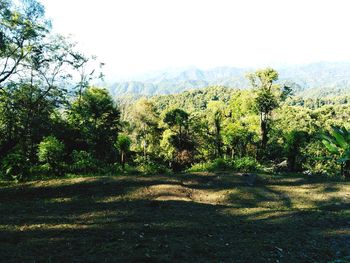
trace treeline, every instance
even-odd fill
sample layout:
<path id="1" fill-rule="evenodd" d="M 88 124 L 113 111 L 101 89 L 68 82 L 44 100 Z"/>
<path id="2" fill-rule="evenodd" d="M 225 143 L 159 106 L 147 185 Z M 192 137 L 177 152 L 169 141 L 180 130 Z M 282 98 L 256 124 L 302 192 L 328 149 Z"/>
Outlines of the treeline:
<path id="1" fill-rule="evenodd" d="M 63 173 L 65 163 L 73 162 L 77 164 L 84 162 L 93 156 L 105 162 L 112 162 L 114 156 L 108 149 L 112 148 L 119 126 L 119 110 L 112 99 L 106 91 L 98 89 L 87 89 L 90 81 L 99 77 L 99 69 L 103 64 L 97 65 L 94 56 L 86 56 L 77 50 L 74 42 L 63 36 L 52 33 L 50 20 L 45 17 L 45 11 L 43 6 L 35 0 L 18 1 L 0 0 L 0 140 L 1 176 L 11 178 L 30 177 L 37 170 L 46 170 L 50 172 Z"/>
<path id="2" fill-rule="evenodd" d="M 324 105 L 318 101 L 312 107 L 293 97 L 293 92 L 290 87 L 277 84 L 278 72 L 269 68 L 246 75 L 253 89 L 243 90 L 214 87 L 173 95 L 142 99 L 130 104 L 116 103 L 107 90 L 90 86 L 91 80 L 102 76 L 96 72 L 104 64 L 97 65 L 93 57 L 87 57 L 76 50 L 75 44 L 68 39 L 52 33 L 50 23 L 46 18 L 43 6 L 34 0 L 27 0 L 15 5 L 11 0 L 0 0 L 0 174 L 2 178 L 22 179 L 36 176 L 61 175 L 68 173 L 87 173 L 114 174 L 120 172 L 165 172 L 169 171 L 230 169 L 243 170 L 254 170 L 266 167 L 275 170 L 294 171 L 298 172 L 307 170 L 313 173 L 328 174 L 337 170 L 346 175 L 349 169 L 350 137 L 345 129 L 335 129 L 330 127 L 348 125 L 350 109 L 348 102 Z M 325 134 L 328 129 L 331 133 Z"/>
<path id="3" fill-rule="evenodd" d="M 274 84 L 278 77 L 278 73 L 270 68 L 252 73 L 249 77 L 254 87 L 249 90 L 241 90 L 222 87 L 211 87 L 204 89 L 189 91 L 174 95 L 168 95 L 141 99 L 124 110 L 124 121 L 129 124 L 122 131 L 132 140 L 129 161 L 139 166 L 162 164 L 166 167 L 174 169 L 208 170 L 219 168 L 230 168 L 240 170 L 251 170 L 267 167 L 277 170 L 296 172 L 307 171 L 320 174 L 334 174 L 340 172 L 339 154 L 332 155 L 322 141 L 324 132 L 332 130 L 332 126 L 343 126 L 349 124 L 350 104 L 337 103 L 321 105 L 316 99 L 306 105 L 297 102 L 301 102 L 300 98 L 295 98 L 291 90 L 287 87 Z"/>

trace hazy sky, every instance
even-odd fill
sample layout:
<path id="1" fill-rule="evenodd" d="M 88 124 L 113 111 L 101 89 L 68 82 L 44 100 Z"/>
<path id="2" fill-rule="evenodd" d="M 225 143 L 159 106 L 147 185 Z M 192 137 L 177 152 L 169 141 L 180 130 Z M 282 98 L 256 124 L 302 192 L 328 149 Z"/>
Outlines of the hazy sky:
<path id="1" fill-rule="evenodd" d="M 161 69 L 194 66 L 201 68 L 209 68 L 219 66 L 250 66 L 255 67 L 280 64 L 294 64 L 324 61 L 350 60 L 350 0 L 344 0 L 97 0 L 42 0 L 48 16 L 52 19 L 54 31 L 66 34 L 72 34 L 86 52 L 97 55 L 106 65 L 105 72 L 108 79 L 117 78 Z"/>

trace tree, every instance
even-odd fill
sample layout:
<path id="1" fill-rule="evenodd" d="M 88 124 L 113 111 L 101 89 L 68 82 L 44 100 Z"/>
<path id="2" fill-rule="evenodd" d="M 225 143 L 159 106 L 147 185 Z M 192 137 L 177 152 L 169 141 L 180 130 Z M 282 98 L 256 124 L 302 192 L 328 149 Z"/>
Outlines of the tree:
<path id="1" fill-rule="evenodd" d="M 186 112 L 180 109 L 174 109 L 167 112 L 163 120 L 168 126 L 168 128 L 172 130 L 175 134 L 170 138 L 171 142 L 174 146 L 174 147 L 180 151 L 185 150 L 189 147 L 188 142 L 189 114 Z"/>
<path id="2" fill-rule="evenodd" d="M 186 167 L 192 163 L 194 156 L 195 147 L 195 143 L 189 131 L 190 122 L 188 113 L 182 110 L 177 108 L 169 111 L 165 114 L 163 121 L 168 127 L 172 132 L 169 137 L 169 143 L 173 146 L 175 150 L 174 163 L 173 170 L 180 170 Z"/>
<path id="3" fill-rule="evenodd" d="M 62 160 L 63 162 L 64 150 L 64 144 L 58 140 L 58 139 L 53 136 L 48 136 L 43 139 L 38 146 L 38 155 L 39 161 L 40 161 L 49 166 L 50 170 L 61 175 L 62 171 L 60 171 Z"/>
<path id="4" fill-rule="evenodd" d="M 254 93 L 250 90 L 239 90 L 234 92 L 229 102 L 227 109 L 227 118 L 224 120 L 223 139 L 226 152 L 231 158 L 236 157 L 253 156 L 256 158 L 257 145 L 259 140 L 259 118 L 257 115 L 257 110 L 255 104 L 255 100 Z"/>
<path id="5" fill-rule="evenodd" d="M 122 166 L 123 170 L 125 169 L 126 157 L 130 150 L 131 142 L 131 140 L 127 135 L 123 134 L 119 134 L 117 139 L 116 146 L 116 147 L 119 152 L 120 158 L 120 162 Z"/>
<path id="6" fill-rule="evenodd" d="M 30 162 L 35 162 L 35 145 L 40 142 L 42 137 L 48 135 L 47 130 L 51 129 L 49 114 L 66 102 L 67 91 L 65 86 L 72 86 L 74 72 L 78 71 L 89 61 L 84 56 L 75 50 L 76 44 L 63 36 L 51 34 L 51 22 L 46 18 L 44 7 L 35 0 L 20 0 L 15 2 L 7 0 L 0 0 L 0 101 L 2 108 L 0 114 L 0 132 L 7 134 L 0 143 L 0 157 L 5 155 L 19 144 L 22 149 L 21 151 Z"/>
<path id="7" fill-rule="evenodd" d="M 160 142 L 162 130 L 158 125 L 160 119 L 155 107 L 153 103 L 146 99 L 139 99 L 133 106 L 130 113 L 129 118 L 131 125 L 132 133 L 135 140 L 136 151 L 140 151 L 145 160 L 151 155 L 159 153 Z"/>
<path id="8" fill-rule="evenodd" d="M 296 130 L 292 130 L 292 131 L 286 134 L 285 135 L 285 152 L 286 150 L 288 169 L 291 171 L 301 171 L 302 157 L 301 153 L 301 149 L 305 146 L 309 139 L 309 135 L 307 132 L 303 131 Z"/>
<path id="9" fill-rule="evenodd" d="M 30 57 L 34 57 L 36 52 L 51 29 L 50 21 L 45 18 L 45 13 L 44 8 L 40 3 L 35 0 L 20 0 L 16 6 L 13 1 L 5 0 L 0 0 L 0 87 L 11 80 L 13 76 L 20 74 L 27 69 L 30 62 Z"/>
<path id="10" fill-rule="evenodd" d="M 213 134 L 215 145 L 215 156 L 221 158 L 223 155 L 222 149 L 223 145 L 222 136 L 222 122 L 225 116 L 224 117 L 225 106 L 223 102 L 219 101 L 210 101 L 207 106 L 207 114 L 209 122 L 213 127 Z"/>
<path id="11" fill-rule="evenodd" d="M 50 92 L 43 98 L 39 101 L 37 100 L 41 95 L 41 91 L 39 87 L 28 84 L 19 84 L 13 83 L 6 93 L 0 90 L 0 157 L 3 157 L 15 147 L 20 147 L 25 159 L 32 163 L 36 162 L 36 145 L 41 141 L 43 136 L 50 135 L 52 126 L 51 115 L 54 110 L 59 104 L 60 97 Z"/>
<path id="12" fill-rule="evenodd" d="M 72 127 L 75 127 L 79 132 L 81 137 L 77 138 L 77 143 L 76 147 L 80 150 L 87 150 L 93 153 L 94 157 L 102 161 L 109 162 L 114 161 L 116 154 L 113 146 L 120 130 L 120 111 L 107 90 L 99 88 L 91 87 L 82 92 L 81 99 L 77 98 L 73 103 L 70 110 L 68 112 L 68 120 Z"/>
<path id="13" fill-rule="evenodd" d="M 333 126 L 330 132 L 322 133 L 322 142 L 329 152 L 330 152 L 338 157 L 338 161 L 341 165 L 341 175 L 346 177 L 350 177 L 350 131 L 343 127 L 337 127 Z"/>
<path id="14" fill-rule="evenodd" d="M 270 123 L 272 115 L 273 110 L 279 107 L 281 101 L 286 99 L 291 93 L 291 89 L 286 86 L 281 87 L 280 85 L 273 83 L 278 80 L 278 72 L 271 68 L 267 68 L 265 69 L 256 71 L 256 72 L 248 74 L 247 77 L 250 83 L 255 90 L 256 96 L 255 101 L 256 107 L 260 115 L 261 142 L 261 149 L 263 154 L 265 152 L 268 140 L 268 135 L 270 128 Z"/>

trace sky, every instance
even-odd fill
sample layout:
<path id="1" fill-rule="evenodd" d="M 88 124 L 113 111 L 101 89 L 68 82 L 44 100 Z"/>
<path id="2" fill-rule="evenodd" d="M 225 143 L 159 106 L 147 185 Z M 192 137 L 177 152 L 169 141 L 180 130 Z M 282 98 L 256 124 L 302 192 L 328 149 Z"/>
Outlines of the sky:
<path id="1" fill-rule="evenodd" d="M 104 71 L 107 80 L 129 78 L 143 73 L 172 68 L 195 67 L 206 69 L 221 66 L 248 67 L 261 67 L 265 66 L 303 64 L 322 61 L 350 61 L 350 36 L 349 32 L 350 18 L 350 1 L 346 0 L 97 0 L 41 0 L 45 7 L 47 16 L 52 19 L 53 31 L 67 35 L 70 34 L 79 44 L 81 50 L 88 54 L 96 55 L 100 61 L 106 63 Z"/>

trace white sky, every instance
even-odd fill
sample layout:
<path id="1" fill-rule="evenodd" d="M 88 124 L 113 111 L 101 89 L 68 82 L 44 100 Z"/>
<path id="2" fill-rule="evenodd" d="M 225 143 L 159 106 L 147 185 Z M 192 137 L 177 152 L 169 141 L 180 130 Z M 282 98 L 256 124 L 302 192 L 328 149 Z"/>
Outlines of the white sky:
<path id="1" fill-rule="evenodd" d="M 51 18 L 55 32 L 73 35 L 85 52 L 97 55 L 106 65 L 105 71 L 107 80 L 161 69 L 194 66 L 201 68 L 209 68 L 220 66 L 252 67 L 281 64 L 297 64 L 321 61 L 343 61 L 350 60 L 350 0 L 344 0 L 97 0 L 41 0 L 46 7 L 47 16 Z"/>

